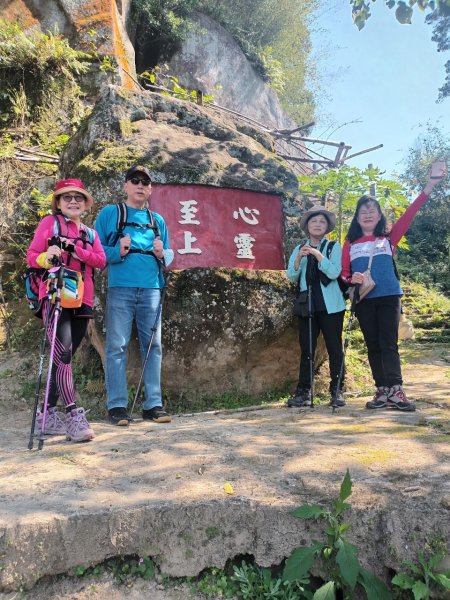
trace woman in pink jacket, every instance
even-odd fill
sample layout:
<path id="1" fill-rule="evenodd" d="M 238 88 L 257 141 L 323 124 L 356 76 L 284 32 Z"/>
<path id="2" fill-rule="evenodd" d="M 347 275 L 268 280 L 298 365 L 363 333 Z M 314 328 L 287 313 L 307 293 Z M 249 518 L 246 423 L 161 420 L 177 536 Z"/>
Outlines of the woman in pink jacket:
<path id="1" fill-rule="evenodd" d="M 76 403 L 72 369 L 72 358 L 86 333 L 89 319 L 93 318 L 94 286 L 93 276 L 95 268 L 103 268 L 106 264 L 106 258 L 98 236 L 95 231 L 82 224 L 81 217 L 93 204 L 93 199 L 80 180 L 75 179 L 59 180 L 54 189 L 52 204 L 52 215 L 45 216 L 38 225 L 27 253 L 27 261 L 30 267 L 50 269 L 54 262 L 61 262 L 70 269 L 83 273 L 84 289 L 81 306 L 77 308 L 62 308 L 57 327 L 45 429 L 47 435 L 66 435 L 67 439 L 77 442 L 92 440 L 94 434 L 87 420 L 84 408 L 77 407 Z M 47 297 L 47 285 L 44 277 L 39 289 L 39 299 L 42 304 L 42 313 L 47 329 L 50 340 L 53 327 L 54 313 Z M 59 395 L 65 404 L 65 415 L 61 416 L 56 407 Z M 35 430 L 40 432 L 42 423 L 42 411 L 38 411 Z"/>

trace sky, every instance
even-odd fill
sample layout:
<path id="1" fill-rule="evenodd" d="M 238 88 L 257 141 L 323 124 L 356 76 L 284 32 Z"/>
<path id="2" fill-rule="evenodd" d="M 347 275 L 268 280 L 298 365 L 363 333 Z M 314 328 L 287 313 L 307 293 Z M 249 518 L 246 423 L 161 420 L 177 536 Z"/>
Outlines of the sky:
<path id="1" fill-rule="evenodd" d="M 439 125 L 442 131 L 450 135 L 450 97 L 437 104 L 438 91 L 445 79 L 444 63 L 450 58 L 450 52 L 438 53 L 435 43 L 431 41 L 432 27 L 424 23 L 424 13 L 414 9 L 412 25 L 402 25 L 396 21 L 394 12 L 386 7 L 383 0 L 379 0 L 371 5 L 372 15 L 362 30 L 358 31 L 351 18 L 351 10 L 348 0 L 326 0 L 320 4 L 314 19 L 312 37 L 313 55 L 317 62 L 324 90 L 317 99 L 316 125 L 310 136 L 345 143 L 352 146 L 349 154 L 381 144 L 383 148 L 352 159 L 347 164 L 364 169 L 370 162 L 390 176 L 402 171 L 401 162 L 428 121 Z M 326 156 L 332 156 L 335 150 L 326 150 Z"/>

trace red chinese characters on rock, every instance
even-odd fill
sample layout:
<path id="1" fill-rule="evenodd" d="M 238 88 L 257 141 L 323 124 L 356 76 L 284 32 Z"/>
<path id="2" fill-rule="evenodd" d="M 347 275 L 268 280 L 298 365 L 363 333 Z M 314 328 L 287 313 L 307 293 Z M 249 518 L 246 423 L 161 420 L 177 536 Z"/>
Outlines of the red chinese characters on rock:
<path id="1" fill-rule="evenodd" d="M 170 245 L 176 255 L 170 268 L 177 269 L 219 267 L 258 270 L 284 270 L 283 225 L 283 217 L 280 197 L 276 195 L 236 189 L 189 185 L 163 185 L 153 184 L 150 204 L 150 208 L 164 217 L 169 231 Z"/>

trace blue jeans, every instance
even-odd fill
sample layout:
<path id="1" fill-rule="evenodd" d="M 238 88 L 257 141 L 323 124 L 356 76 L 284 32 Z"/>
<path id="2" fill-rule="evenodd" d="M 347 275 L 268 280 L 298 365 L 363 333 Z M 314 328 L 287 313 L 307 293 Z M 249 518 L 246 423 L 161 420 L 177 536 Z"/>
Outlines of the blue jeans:
<path id="1" fill-rule="evenodd" d="M 107 408 L 127 407 L 128 399 L 126 372 L 127 352 L 132 330 L 132 323 L 135 318 L 138 334 L 141 358 L 143 362 L 146 355 L 160 302 L 161 291 L 157 289 L 134 288 L 124 287 L 113 287 L 108 289 L 106 305 L 106 374 Z M 160 380 L 162 355 L 161 338 L 161 318 L 159 318 L 143 378 L 145 397 L 143 408 L 147 410 L 162 405 Z"/>

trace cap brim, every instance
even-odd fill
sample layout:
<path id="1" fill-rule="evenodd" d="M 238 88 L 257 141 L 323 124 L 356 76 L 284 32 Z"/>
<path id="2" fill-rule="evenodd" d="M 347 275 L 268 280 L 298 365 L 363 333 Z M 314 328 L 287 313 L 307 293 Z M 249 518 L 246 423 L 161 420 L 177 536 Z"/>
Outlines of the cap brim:
<path id="1" fill-rule="evenodd" d="M 138 170 L 135 170 L 131 173 L 126 176 L 126 180 L 128 180 L 137 174 L 139 174 L 144 176 L 151 181 L 151 178 L 149 174 L 142 170 L 136 169 Z"/>

